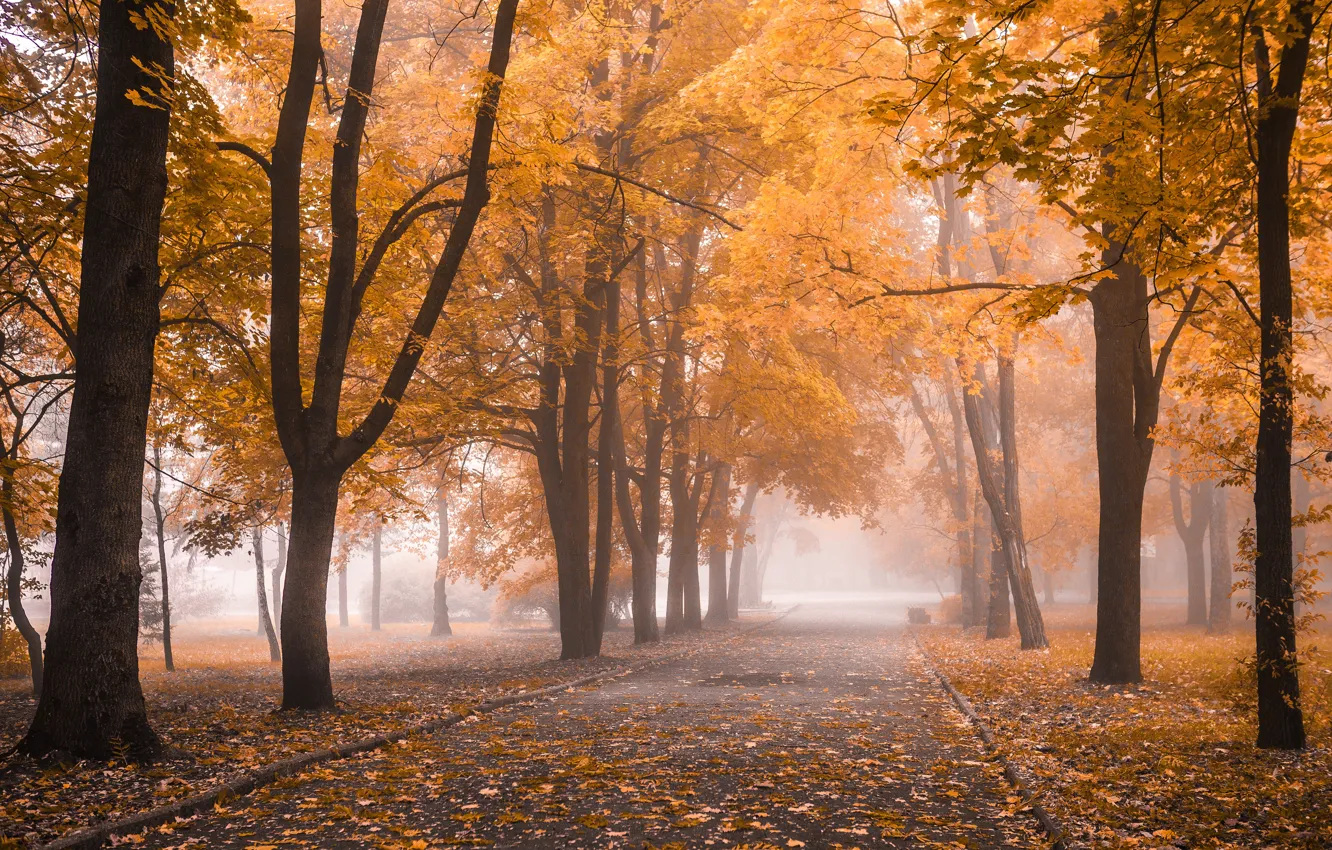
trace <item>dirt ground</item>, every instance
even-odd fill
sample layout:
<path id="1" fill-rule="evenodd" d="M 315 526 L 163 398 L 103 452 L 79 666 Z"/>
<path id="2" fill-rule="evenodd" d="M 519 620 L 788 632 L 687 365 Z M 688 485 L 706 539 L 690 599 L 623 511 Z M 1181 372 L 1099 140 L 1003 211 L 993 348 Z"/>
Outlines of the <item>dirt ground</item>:
<path id="1" fill-rule="evenodd" d="M 246 770 L 300 753 L 410 725 L 512 691 L 533 689 L 619 667 L 719 637 L 716 633 L 673 639 L 666 647 L 633 647 L 630 628 L 609 632 L 601 659 L 560 663 L 557 635 L 547 628 L 493 629 L 484 624 L 457 623 L 453 639 L 430 639 L 427 624 L 389 625 L 377 634 L 362 626 L 330 627 L 330 646 L 339 711 L 333 714 L 276 713 L 281 691 L 279 666 L 269 662 L 267 644 L 249 620 L 189 623 L 177 632 L 173 647 L 177 670 L 168 674 L 163 668 L 160 645 L 141 645 L 141 675 L 151 720 L 168 745 L 183 751 L 183 757 L 148 766 L 123 763 L 40 764 L 13 755 L 0 760 L 0 847 L 6 838 L 24 845 L 51 840 L 72 829 L 124 816 L 191 795 Z M 0 679 L 0 746 L 10 747 L 25 732 L 34 706 L 25 679 Z"/>
<path id="2" fill-rule="evenodd" d="M 441 732 L 292 777 L 209 813 L 130 839 L 142 846 L 432 848 L 464 845 L 518 847 L 1036 847 L 1044 844 L 973 732 L 928 674 L 897 610 L 863 604 L 854 606 L 802 606 L 788 618 L 732 641 L 716 641 L 684 659 L 531 705 L 508 708 Z"/>

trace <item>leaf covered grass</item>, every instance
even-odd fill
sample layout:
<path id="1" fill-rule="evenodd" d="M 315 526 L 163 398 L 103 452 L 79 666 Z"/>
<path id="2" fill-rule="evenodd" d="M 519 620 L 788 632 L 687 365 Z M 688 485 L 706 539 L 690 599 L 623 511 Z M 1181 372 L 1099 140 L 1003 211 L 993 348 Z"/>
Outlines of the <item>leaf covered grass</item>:
<path id="1" fill-rule="evenodd" d="M 500 630 L 477 624 L 455 624 L 452 639 L 430 639 L 427 625 L 388 626 L 378 634 L 361 627 L 329 628 L 337 712 L 279 712 L 281 688 L 280 665 L 269 663 L 267 645 L 247 621 L 190 623 L 174 635 L 175 673 L 164 671 L 160 645 L 141 645 L 141 676 L 151 722 L 172 751 L 172 756 L 155 764 L 68 762 L 57 758 L 39 763 L 13 754 L 0 761 L 0 848 L 49 841 L 66 832 L 101 821 L 123 817 L 191 795 L 250 770 L 293 755 L 419 723 L 510 692 L 534 689 L 630 664 L 687 647 L 690 642 L 720 639 L 725 632 L 674 638 L 671 646 L 634 647 L 630 628 L 608 631 L 601 659 L 559 662 L 558 635 L 546 628 Z M 7 749 L 25 733 L 34 705 L 24 678 L 0 679 L 0 740 Z"/>
<path id="2" fill-rule="evenodd" d="M 1183 611 L 1161 608 L 1146 610 L 1142 647 L 1145 682 L 1135 687 L 1099 687 L 1086 681 L 1094 649 L 1094 613 L 1089 606 L 1055 608 L 1046 618 L 1052 645 L 1048 651 L 1021 652 L 1016 639 L 985 641 L 982 633 L 964 633 L 956 627 L 926 627 L 917 632 L 931 655 L 994 731 L 1004 753 L 1032 774 L 1048 808 L 1063 822 L 1077 846 L 1109 848 L 1326 848 L 1332 845 L 1332 678 L 1326 657 L 1314 651 L 1302 671 L 1302 682 L 1309 749 L 1296 753 L 1257 749 L 1252 674 L 1243 660 L 1252 654 L 1252 624 L 1238 615 L 1229 635 L 1209 635 L 1201 628 L 1176 625 Z M 1306 646 L 1328 645 L 1328 631 L 1304 636 Z"/>

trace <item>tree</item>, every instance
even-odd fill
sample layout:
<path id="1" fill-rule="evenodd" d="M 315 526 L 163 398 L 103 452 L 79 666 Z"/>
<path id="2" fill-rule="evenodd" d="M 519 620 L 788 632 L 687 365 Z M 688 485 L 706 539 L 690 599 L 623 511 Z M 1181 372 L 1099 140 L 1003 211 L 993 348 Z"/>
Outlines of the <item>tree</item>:
<path id="1" fill-rule="evenodd" d="M 266 637 L 270 653 L 270 662 L 281 662 L 280 644 L 270 611 L 266 589 L 265 559 L 263 544 L 264 529 L 257 525 L 251 529 L 251 545 L 256 571 L 256 583 L 261 633 Z"/>
<path id="2" fill-rule="evenodd" d="M 452 635 L 452 630 L 449 620 L 447 585 L 450 575 L 450 553 L 449 500 L 444 481 L 440 480 L 437 492 L 437 508 L 438 528 L 436 568 L 433 586 L 433 616 L 431 632 L 432 637 Z"/>
<path id="3" fill-rule="evenodd" d="M 1183 503 L 1182 483 L 1178 474 L 1171 474 L 1169 485 L 1172 515 L 1177 532 L 1185 548 L 1188 601 L 1187 614 L 1187 624 L 1192 625 L 1206 624 L 1208 620 L 1206 567 L 1204 559 L 1204 542 L 1211 516 L 1212 487 L 1209 482 L 1194 482 L 1188 487 L 1189 501 L 1189 519 L 1185 519 Z"/>
<path id="4" fill-rule="evenodd" d="M 969 391 L 963 398 L 964 414 L 971 437 L 980 487 L 988 506 L 1001 548 L 1003 561 L 1013 596 L 1014 606 L 1023 649 L 1040 649 L 1049 645 L 1031 576 L 1022 524 L 1019 491 L 1013 353 L 1001 352 L 998 357 L 998 429 L 1002 462 L 1001 473 L 995 470 L 977 396 Z"/>
<path id="5" fill-rule="evenodd" d="M 357 269 L 360 242 L 357 194 L 361 179 L 360 151 L 370 109 L 388 1 L 376 0 L 362 7 L 332 159 L 329 210 L 331 230 L 318 353 L 307 405 L 301 366 L 303 241 L 302 169 L 311 107 L 322 57 L 320 0 L 302 0 L 297 4 L 288 79 L 270 161 L 247 146 L 235 143 L 219 145 L 251 157 L 268 173 L 271 187 L 271 299 L 270 362 L 273 408 L 278 436 L 291 469 L 292 493 L 287 575 L 282 614 L 283 708 L 324 709 L 334 706 L 324 609 L 340 485 L 348 470 L 374 445 L 392 420 L 440 316 L 482 210 L 489 201 L 488 172 L 503 79 L 508 65 L 518 0 L 501 0 L 497 6 L 486 72 L 476 110 L 466 168 L 433 177 L 393 213 Z M 448 208 L 456 210 L 446 241 L 401 348 L 375 401 L 350 433 L 340 434 L 339 415 L 349 348 L 366 290 L 374 281 L 386 252 L 419 217 Z M 432 190 L 465 178 L 463 197 L 458 201 L 426 202 Z"/>
<path id="6" fill-rule="evenodd" d="M 175 6 L 156 7 L 147 21 L 132 0 L 112 0 L 99 8 L 97 102 L 90 149 L 76 340 L 77 374 L 71 402 L 65 460 L 60 476 L 45 677 L 35 717 L 19 749 L 34 756 L 59 748 L 80 756 L 109 759 L 118 741 L 140 758 L 153 758 L 162 744 L 150 725 L 138 679 L 137 655 L 140 521 L 134 509 L 140 499 L 159 312 L 158 242 L 167 181 L 166 161 L 175 58 L 169 29 Z"/>
<path id="7" fill-rule="evenodd" d="M 168 564 L 166 550 L 166 531 L 167 511 L 162 500 L 162 455 L 160 442 L 153 443 L 152 464 L 154 475 L 150 499 L 153 510 L 153 525 L 156 539 L 161 595 L 161 630 L 165 668 L 169 673 L 175 670 L 171 644 L 171 630 Z"/>
<path id="8" fill-rule="evenodd" d="M 1306 744 L 1297 663 L 1291 523 L 1291 454 L 1294 396 L 1291 380 L 1293 306 L 1289 230 L 1290 157 L 1313 34 L 1315 8 L 1312 0 L 1293 0 L 1285 20 L 1278 20 L 1282 49 L 1274 65 L 1264 23 L 1244 21 L 1241 26 L 1253 26 L 1253 54 L 1257 80 L 1257 115 L 1254 129 L 1257 177 L 1256 206 L 1261 333 L 1261 380 L 1254 495 L 1256 540 L 1255 579 L 1256 660 L 1258 680 L 1258 746 L 1298 749 Z"/>

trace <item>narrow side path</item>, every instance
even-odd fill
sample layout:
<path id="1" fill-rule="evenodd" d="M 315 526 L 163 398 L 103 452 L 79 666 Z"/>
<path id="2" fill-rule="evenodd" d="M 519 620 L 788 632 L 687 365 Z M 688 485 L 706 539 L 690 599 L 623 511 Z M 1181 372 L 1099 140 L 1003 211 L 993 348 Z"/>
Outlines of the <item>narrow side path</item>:
<path id="1" fill-rule="evenodd" d="M 949 700 L 927 676 L 895 612 L 864 606 L 803 607 L 776 625 L 698 655 L 531 707 L 505 709 L 430 738 L 408 742 L 283 781 L 224 810 L 145 835 L 145 846 L 273 847 L 667 847 L 1028 847 L 1041 845 L 1028 818 L 1017 813 L 998 768 L 982 760 L 979 742 Z"/>

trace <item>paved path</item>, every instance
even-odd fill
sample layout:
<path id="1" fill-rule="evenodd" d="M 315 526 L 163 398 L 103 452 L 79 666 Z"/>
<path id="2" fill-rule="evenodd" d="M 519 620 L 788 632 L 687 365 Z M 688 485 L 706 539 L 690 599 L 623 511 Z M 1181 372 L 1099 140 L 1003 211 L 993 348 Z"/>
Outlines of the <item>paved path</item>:
<path id="1" fill-rule="evenodd" d="M 779 623 L 694 656 L 533 706 L 505 709 L 441 733 L 293 777 L 166 833 L 146 835 L 146 847 L 206 846 L 220 848 L 317 847 L 436 848 L 461 846 L 690 848 L 699 847 L 933 847 L 986 848 L 1043 846 L 994 766 L 985 762 L 976 737 L 924 669 L 896 611 L 882 611 L 871 605 L 802 607 Z"/>

